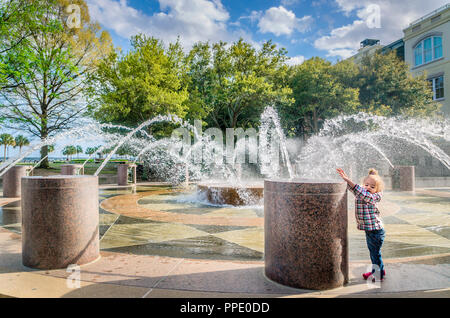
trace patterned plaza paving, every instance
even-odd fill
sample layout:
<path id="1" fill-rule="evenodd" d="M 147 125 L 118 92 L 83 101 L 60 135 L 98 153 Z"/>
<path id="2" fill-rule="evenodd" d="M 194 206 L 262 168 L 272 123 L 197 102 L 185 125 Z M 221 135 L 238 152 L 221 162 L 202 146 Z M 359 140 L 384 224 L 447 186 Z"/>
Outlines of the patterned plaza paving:
<path id="1" fill-rule="evenodd" d="M 163 186 L 148 186 L 128 187 L 100 187 L 100 246 L 102 251 L 126 253 L 138 255 L 155 255 L 182 258 L 216 260 L 263 260 L 264 245 L 263 210 L 262 206 L 240 207 L 212 206 L 198 201 L 195 197 L 194 188 L 189 191 Z M 387 235 L 382 251 L 385 259 L 393 258 L 412 257 L 450 253 L 450 187 L 437 189 L 419 189 L 414 193 L 386 191 L 381 209 Z M 349 224 L 348 228 L 350 261 L 367 260 L 369 257 L 363 232 L 356 229 L 354 218 L 353 198 L 349 193 Z M 4 201 L 0 201 L 0 225 L 4 228 L 19 234 L 21 230 L 20 209 L 20 201 Z"/>

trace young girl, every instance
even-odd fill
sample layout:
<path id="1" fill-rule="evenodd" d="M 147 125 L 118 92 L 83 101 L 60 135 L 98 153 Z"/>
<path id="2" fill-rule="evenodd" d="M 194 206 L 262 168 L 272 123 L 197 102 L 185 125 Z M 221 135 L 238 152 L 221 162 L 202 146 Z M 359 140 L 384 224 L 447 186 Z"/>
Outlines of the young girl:
<path id="1" fill-rule="evenodd" d="M 375 273 L 374 264 L 380 274 L 380 280 L 383 281 L 386 273 L 385 274 L 384 266 L 381 255 L 381 248 L 385 237 L 385 233 L 382 222 L 380 218 L 380 213 L 376 205 L 381 199 L 384 185 L 382 180 L 375 169 L 370 169 L 368 174 L 363 181 L 363 186 L 361 186 L 352 182 L 342 169 L 338 168 L 337 171 L 342 178 L 347 182 L 349 190 L 353 192 L 355 196 L 355 213 L 357 224 L 357 229 L 365 231 L 367 244 L 370 254 L 372 265 L 372 271 L 367 273 L 363 274 L 363 278 L 366 280 Z M 371 280 L 375 281 L 374 276 Z"/>

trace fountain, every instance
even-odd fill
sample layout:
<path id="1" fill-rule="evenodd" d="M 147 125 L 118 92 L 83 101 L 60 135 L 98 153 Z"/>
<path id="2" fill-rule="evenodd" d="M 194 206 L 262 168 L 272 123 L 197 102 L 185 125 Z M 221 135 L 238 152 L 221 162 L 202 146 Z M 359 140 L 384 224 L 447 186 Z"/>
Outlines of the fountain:
<path id="1" fill-rule="evenodd" d="M 348 260 L 347 215 L 347 184 L 344 182 L 309 180 L 304 179 L 284 180 L 271 179 L 264 182 L 265 273 L 268 278 L 282 284 L 297 288 L 325 290 L 342 286 L 348 282 L 349 273 Z"/>
<path id="2" fill-rule="evenodd" d="M 395 166 L 392 172 L 392 189 L 396 190 L 407 191 L 414 191 L 415 189 L 415 167 L 413 166 Z"/>
<path id="3" fill-rule="evenodd" d="M 437 139 L 449 142 L 449 126 L 448 122 L 422 121 L 417 119 L 387 118 L 362 114 L 339 117 L 325 122 L 321 132 L 305 141 L 286 139 L 276 112 L 271 106 L 262 113 L 259 132 L 255 138 L 256 148 L 250 146 L 253 142 L 249 136 L 249 148 L 245 147 L 245 137 L 237 140 L 235 149 L 224 154 L 221 134 L 203 136 L 199 129 L 181 121 L 175 116 L 158 116 L 143 123 L 134 129 L 111 125 L 102 125 L 82 127 L 48 139 L 26 150 L 22 158 L 45 145 L 63 139 L 92 140 L 94 135 L 101 136 L 105 145 L 97 151 L 112 149 L 94 175 L 98 175 L 121 146 L 127 146 L 133 153 L 132 163 L 117 165 L 118 185 L 128 185 L 129 171 L 133 172 L 132 183 L 136 184 L 136 164 L 137 160 L 160 176 L 164 180 L 178 186 L 184 182 L 186 193 L 193 182 L 197 184 L 195 194 L 184 200 L 191 200 L 219 208 L 234 209 L 237 215 L 243 206 L 264 206 L 264 215 L 266 276 L 277 282 L 299 288 L 326 289 L 343 286 L 348 280 L 346 188 L 336 174 L 335 167 L 349 167 L 355 182 L 367 171 L 367 165 L 392 173 L 394 189 L 398 184 L 401 190 L 410 191 L 414 190 L 415 171 L 410 162 L 403 162 L 395 157 L 399 154 L 410 154 L 414 151 L 420 151 L 434 157 L 446 168 L 450 168 L 450 156 L 435 143 Z M 38 196 L 45 198 L 51 193 L 59 200 L 51 203 L 66 215 L 74 203 L 84 200 L 83 187 L 92 189 L 98 186 L 79 184 L 71 190 L 73 194 L 57 194 L 63 190 L 63 184 L 68 184 L 83 176 L 61 176 L 54 179 L 44 179 L 33 185 L 48 190 L 32 194 L 32 179 L 26 181 L 23 211 L 28 215 L 23 229 L 24 235 L 30 235 L 37 224 L 55 224 L 55 219 L 33 219 L 31 203 Z M 194 143 L 170 137 L 157 140 L 145 131 L 146 127 L 162 120 L 178 124 L 188 131 L 182 136 L 194 136 Z M 39 250 L 49 246 L 49 240 L 39 243 L 37 238 L 32 238 L 24 248 L 24 263 L 37 267 L 37 258 L 31 254 L 33 250 Z M 80 230 L 70 226 L 69 232 L 83 231 L 83 236 L 76 239 L 89 245 L 86 239 L 93 230 L 92 225 L 96 222 L 91 216 L 83 215 L 88 224 L 79 224 Z M 12 168 L 22 159 L 17 157 L 0 166 L 0 176 Z M 61 248 L 69 250 L 70 241 L 59 241 Z M 47 267 L 62 266 L 60 260 L 53 260 Z M 95 252 L 81 262 L 88 262 L 95 258 Z M 253 162 L 246 162 L 246 158 L 255 155 L 257 159 Z M 56 229 L 51 235 L 60 236 L 62 229 Z M 291 148 L 292 144 L 300 144 L 296 149 Z M 80 251 L 78 245 L 71 252 Z M 202 154 L 200 162 L 195 156 Z M 168 217 L 163 212 L 159 217 Z M 121 135 L 118 130 L 126 131 Z"/>
<path id="4" fill-rule="evenodd" d="M 82 265 L 94 261 L 99 258 L 99 227 L 98 180 L 97 176 L 83 176 L 79 175 L 38 177 L 22 177 L 22 259 L 24 266 L 41 269 L 52 269 L 65 268 L 72 264 Z"/>
<path id="5" fill-rule="evenodd" d="M 21 197 L 21 181 L 22 177 L 24 177 L 28 175 L 32 168 L 31 166 L 14 166 L 4 175 L 3 180 L 3 197 L 9 198 L 14 197 Z"/>
<path id="6" fill-rule="evenodd" d="M 65 165 L 61 165 L 61 175 L 83 175 L 84 173 L 84 169 L 83 165 L 77 164 L 63 164 Z"/>
<path id="7" fill-rule="evenodd" d="M 253 205 L 260 205 L 263 198 L 264 185 L 260 183 L 241 183 L 233 185 L 226 183 L 199 183 L 197 186 L 198 195 L 203 198 L 208 202 L 215 205 L 230 205 L 234 206 Z"/>
<path id="8" fill-rule="evenodd" d="M 136 184 L 136 167 L 138 167 L 134 164 L 126 163 L 124 164 L 119 164 L 117 168 L 118 174 L 118 185 L 122 186 L 124 185 L 128 185 L 129 183 L 129 173 L 131 169 L 132 181 L 131 179 L 132 184 Z"/>

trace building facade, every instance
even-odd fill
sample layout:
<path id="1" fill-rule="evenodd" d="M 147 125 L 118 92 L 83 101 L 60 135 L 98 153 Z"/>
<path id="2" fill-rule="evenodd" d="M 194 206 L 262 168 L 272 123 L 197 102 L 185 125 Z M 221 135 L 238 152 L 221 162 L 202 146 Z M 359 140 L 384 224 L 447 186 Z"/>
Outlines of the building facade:
<path id="1" fill-rule="evenodd" d="M 367 39 L 361 42 L 359 52 L 350 58 L 356 63 L 359 63 L 362 57 L 376 52 L 387 53 L 395 50 L 398 57 L 408 63 L 413 76 L 425 75 L 428 80 L 433 91 L 433 100 L 441 105 L 440 111 L 446 118 L 450 118 L 450 3 L 449 3 L 411 23 L 408 27 L 403 30 L 404 37 L 386 45 L 380 45 L 380 41 L 373 39 Z M 416 169 L 416 177 L 450 177 L 450 170 L 443 165 L 439 160 L 428 154 L 414 154 L 412 150 L 410 156 L 400 156 L 390 159 L 397 165 L 414 165 Z M 438 146 L 448 155 L 450 151 L 448 142 Z M 389 167 L 380 167 L 373 163 L 381 171 L 388 175 Z"/>
<path id="2" fill-rule="evenodd" d="M 395 51 L 398 57 L 408 63 L 413 76 L 425 75 L 430 83 L 430 87 L 433 91 L 433 100 L 442 105 L 440 110 L 445 117 L 450 118 L 450 3 L 449 3 L 411 23 L 407 28 L 403 30 L 404 37 L 385 46 L 381 45 L 379 40 L 373 39 L 366 39 L 361 42 L 361 46 L 357 53 L 350 58 L 356 63 L 359 63 L 362 57 L 373 54 L 378 51 L 385 53 Z"/>
<path id="3" fill-rule="evenodd" d="M 409 64 L 413 76 L 425 74 L 430 83 L 430 87 L 433 91 L 433 99 L 442 105 L 441 110 L 446 117 L 450 117 L 450 3 L 411 23 L 407 28 L 403 30 L 404 35 L 403 41 L 404 45 L 405 62 Z"/>
<path id="4" fill-rule="evenodd" d="M 383 46 L 381 45 L 379 40 L 375 39 L 366 39 L 360 42 L 360 49 L 359 49 L 357 54 L 356 54 L 351 57 L 356 64 L 359 64 L 362 58 L 366 56 L 369 56 L 373 54 L 379 50 L 383 48 Z"/>

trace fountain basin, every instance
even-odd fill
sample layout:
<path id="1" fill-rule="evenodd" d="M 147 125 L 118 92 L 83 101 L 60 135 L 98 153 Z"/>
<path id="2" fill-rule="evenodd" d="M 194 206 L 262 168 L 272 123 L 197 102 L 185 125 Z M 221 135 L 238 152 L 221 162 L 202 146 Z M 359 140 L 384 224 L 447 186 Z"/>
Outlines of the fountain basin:
<path id="1" fill-rule="evenodd" d="M 325 182 L 320 182 L 312 180 L 265 180 L 264 187 L 264 203 L 265 263 L 265 273 L 268 278 L 281 284 L 297 288 L 324 290 L 343 286 L 348 280 L 349 275 L 348 258 L 347 213 L 347 183 Z"/>
<path id="2" fill-rule="evenodd" d="M 248 205 L 256 205 L 261 203 L 264 193 L 264 185 L 261 183 L 255 183 L 237 184 L 235 185 L 227 183 L 201 183 L 197 185 L 197 191 L 199 195 L 204 197 L 210 204 L 239 206 Z"/>

